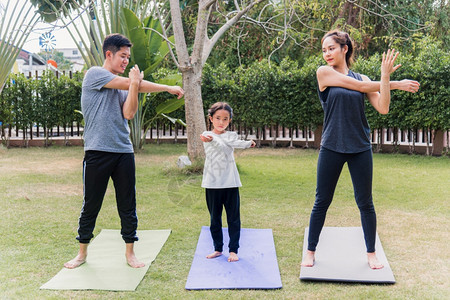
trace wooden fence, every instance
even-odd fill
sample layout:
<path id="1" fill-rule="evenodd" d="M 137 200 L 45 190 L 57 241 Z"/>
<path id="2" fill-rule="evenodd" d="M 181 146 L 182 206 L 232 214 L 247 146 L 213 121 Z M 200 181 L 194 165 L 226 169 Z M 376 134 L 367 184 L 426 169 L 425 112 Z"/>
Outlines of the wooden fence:
<path id="1" fill-rule="evenodd" d="M 396 152 L 440 155 L 449 153 L 449 142 L 450 132 L 423 130 L 403 130 L 390 128 L 390 129 L 374 129 L 371 136 L 374 152 Z M 315 129 L 303 128 L 287 128 L 280 126 L 264 126 L 260 128 L 250 127 L 239 124 L 233 124 L 230 129 L 237 132 L 244 139 L 254 139 L 260 146 L 320 148 L 321 127 Z M 82 139 L 83 127 L 75 121 L 71 127 L 55 127 L 50 130 L 49 138 L 46 143 L 44 136 L 44 129 L 34 126 L 25 132 L 4 126 L 0 124 L 0 134 L 2 141 L 10 146 L 40 146 L 50 144 L 75 145 L 82 145 Z M 187 135 L 185 127 L 171 124 L 158 123 L 153 127 L 146 132 L 146 143 L 186 143 Z"/>

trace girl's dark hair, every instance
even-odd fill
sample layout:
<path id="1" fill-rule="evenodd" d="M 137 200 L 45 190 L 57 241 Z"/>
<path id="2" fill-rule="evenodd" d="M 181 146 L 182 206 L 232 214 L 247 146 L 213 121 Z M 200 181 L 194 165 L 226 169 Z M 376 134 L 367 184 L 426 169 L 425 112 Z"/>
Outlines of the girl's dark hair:
<path id="1" fill-rule="evenodd" d="M 228 111 L 230 115 L 230 119 L 234 118 L 233 117 L 233 111 L 231 107 L 228 103 L 224 102 L 217 102 L 213 104 L 208 111 L 208 114 L 211 118 L 215 113 L 216 111 L 221 110 L 226 110 Z"/>
<path id="2" fill-rule="evenodd" d="M 342 48 L 346 45 L 348 46 L 348 50 L 346 54 L 346 62 L 348 67 L 352 66 L 353 60 L 353 55 L 354 47 L 353 42 L 350 37 L 348 33 L 335 29 L 335 30 L 330 31 L 324 35 L 321 41 L 322 45 L 325 39 L 329 37 L 332 37 L 334 41 L 340 44 L 341 48 Z"/>
<path id="3" fill-rule="evenodd" d="M 119 51 L 121 47 L 125 46 L 130 47 L 132 47 L 132 44 L 130 40 L 122 34 L 114 33 L 115 34 L 110 34 L 106 36 L 103 42 L 102 50 L 103 50 L 104 57 L 106 57 L 106 53 L 108 50 L 112 52 L 114 54 Z"/>

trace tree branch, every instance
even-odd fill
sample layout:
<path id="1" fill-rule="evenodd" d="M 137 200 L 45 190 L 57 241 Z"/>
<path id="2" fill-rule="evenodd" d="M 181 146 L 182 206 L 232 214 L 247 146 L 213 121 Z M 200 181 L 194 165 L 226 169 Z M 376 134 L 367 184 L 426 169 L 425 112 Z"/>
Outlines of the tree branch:
<path id="1" fill-rule="evenodd" d="M 383 15 L 371 10 L 356 3 L 356 0 L 347 0 L 347 2 L 352 4 L 361 9 L 369 13 L 380 17 L 384 19 L 387 19 L 387 17 L 391 17 L 402 27 L 411 32 L 420 31 L 427 28 L 433 26 L 431 25 L 427 25 L 414 22 L 397 15 L 391 13 L 387 10 L 382 7 L 377 3 L 373 1 L 369 0 L 369 2 L 370 2 L 379 8 L 384 12 L 387 13 Z M 399 19 L 408 23 L 410 23 L 419 27 L 418 29 L 410 29 L 399 21 L 396 19 Z"/>
<path id="2" fill-rule="evenodd" d="M 190 68 L 191 66 L 189 59 L 189 56 L 186 43 L 181 16 L 180 4 L 178 0 L 170 0 L 170 6 L 174 33 L 176 48 L 177 55 L 179 60 L 179 68 L 181 72 L 186 68 Z"/>
<path id="3" fill-rule="evenodd" d="M 212 49 L 217 42 L 228 29 L 232 26 L 244 15 L 253 7 L 258 4 L 264 1 L 269 1 L 267 0 L 253 0 L 248 6 L 241 10 L 237 12 L 237 13 L 234 17 L 229 20 L 214 34 L 212 38 L 205 41 L 205 45 L 203 49 L 202 60 L 202 64 L 203 66 L 212 50 Z"/>
<path id="4" fill-rule="evenodd" d="M 209 40 L 207 36 L 207 30 L 209 18 L 211 11 L 212 5 L 214 1 L 205 2 L 200 0 L 198 12 L 196 31 L 192 55 L 191 57 L 195 60 L 193 63 L 199 63 L 203 66 L 203 62 L 202 53 L 203 55 L 205 45 L 208 44 Z"/>
<path id="5" fill-rule="evenodd" d="M 158 18 L 159 19 L 163 34 L 163 38 L 167 43 L 172 59 L 177 67 L 178 68 L 180 68 L 180 65 L 175 56 L 173 52 L 172 45 L 175 46 L 173 43 L 168 40 L 166 31 L 165 27 L 163 23 L 163 19 L 162 19 L 158 5 L 157 3 L 155 6 Z M 159 32 L 155 31 L 156 32 L 159 34 L 160 34 Z"/>

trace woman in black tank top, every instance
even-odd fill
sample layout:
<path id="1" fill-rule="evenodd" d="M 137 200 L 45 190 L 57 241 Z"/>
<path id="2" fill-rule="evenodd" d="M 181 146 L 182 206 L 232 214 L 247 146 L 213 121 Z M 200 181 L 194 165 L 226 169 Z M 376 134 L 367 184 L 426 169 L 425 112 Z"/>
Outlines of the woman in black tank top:
<path id="1" fill-rule="evenodd" d="M 399 53 L 393 49 L 383 53 L 381 65 L 381 81 L 372 81 L 365 75 L 354 73 L 349 69 L 352 63 L 353 47 L 352 41 L 347 33 L 334 30 L 327 33 L 322 39 L 322 47 L 323 57 L 327 64 L 318 68 L 317 73 L 319 96 L 324 112 L 323 130 L 317 170 L 317 180 L 316 197 L 310 220 L 308 240 L 308 251 L 303 259 L 302 266 L 311 268 L 314 264 L 316 248 L 325 219 L 327 210 L 332 200 L 335 188 L 344 164 L 347 162 L 353 184 L 355 197 L 360 213 L 366 246 L 369 267 L 373 269 L 384 268 L 376 256 L 375 248 L 376 226 L 376 216 L 372 198 L 372 154 L 370 138 L 370 129 L 364 111 L 364 97 L 367 97 L 371 105 L 381 114 L 389 113 L 390 97 L 390 91 L 396 89 L 412 92 L 419 91 L 419 82 L 411 80 L 390 81 L 390 75 L 401 66 L 394 64 Z"/>

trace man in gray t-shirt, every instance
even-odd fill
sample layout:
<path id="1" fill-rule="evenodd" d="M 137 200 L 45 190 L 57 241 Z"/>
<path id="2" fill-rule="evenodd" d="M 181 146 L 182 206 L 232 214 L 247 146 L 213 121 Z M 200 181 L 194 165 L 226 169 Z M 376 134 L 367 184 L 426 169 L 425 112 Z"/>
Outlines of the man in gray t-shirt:
<path id="1" fill-rule="evenodd" d="M 138 220 L 136 210 L 135 175 L 135 164 L 133 147 L 129 137 L 128 120 L 133 118 L 137 110 L 139 92 L 145 93 L 166 91 L 181 98 L 184 93 L 183 89 L 177 86 L 162 85 L 143 80 L 143 74 L 136 65 L 130 70 L 128 78 L 117 76 L 124 72 L 129 62 L 131 42 L 124 36 L 119 34 L 111 34 L 106 37 L 103 43 L 103 50 L 105 61 L 102 67 L 91 67 L 85 75 L 82 87 L 81 105 L 85 121 L 84 137 L 85 145 L 85 154 L 83 164 L 83 174 L 84 196 L 79 222 L 78 233 L 79 251 L 77 256 L 63 265 L 67 268 L 75 268 L 86 262 L 88 244 L 92 238 L 96 220 L 101 207 L 109 179 L 113 179 L 118 210 L 121 221 L 121 235 L 126 244 L 126 250 L 125 254 L 127 262 L 131 267 L 136 268 L 145 266 L 136 257 L 134 251 L 134 242 L 138 240 L 136 233 Z"/>

